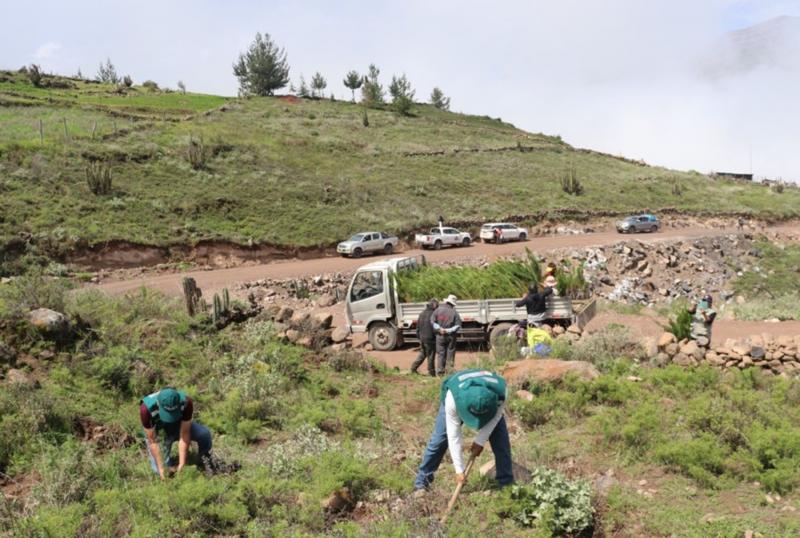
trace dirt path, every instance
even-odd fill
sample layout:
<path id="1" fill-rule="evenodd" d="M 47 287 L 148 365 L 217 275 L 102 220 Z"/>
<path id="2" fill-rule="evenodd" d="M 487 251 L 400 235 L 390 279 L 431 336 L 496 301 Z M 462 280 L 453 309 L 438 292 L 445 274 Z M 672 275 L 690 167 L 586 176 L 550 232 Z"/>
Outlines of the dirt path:
<path id="1" fill-rule="evenodd" d="M 181 291 L 181 279 L 186 276 L 192 276 L 206 293 L 213 293 L 236 283 L 267 278 L 275 279 L 305 277 L 325 273 L 350 271 L 380 256 L 357 259 L 333 257 L 305 260 L 297 260 L 216 270 L 154 275 L 130 280 L 105 282 L 95 286 L 113 295 L 133 291 L 143 286 L 171 295 L 179 295 Z M 539 253 L 569 247 L 581 248 L 612 244 L 620 241 L 636 239 L 645 242 L 688 239 L 721 235 L 737 232 L 730 229 L 684 228 L 680 229 L 669 229 L 653 234 L 621 235 L 612 231 L 607 231 L 589 234 L 536 237 L 527 241 L 500 245 L 477 243 L 467 248 L 444 249 L 440 251 L 409 250 L 399 254 L 407 256 L 424 254 L 431 261 L 443 261 L 485 256 L 492 258 L 523 252 L 526 247 Z"/>

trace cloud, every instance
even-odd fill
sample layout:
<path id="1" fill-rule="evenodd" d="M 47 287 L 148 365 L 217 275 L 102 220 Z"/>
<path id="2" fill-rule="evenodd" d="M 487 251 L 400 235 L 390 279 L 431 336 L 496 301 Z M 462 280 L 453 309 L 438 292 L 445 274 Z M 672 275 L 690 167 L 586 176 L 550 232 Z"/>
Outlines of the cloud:
<path id="1" fill-rule="evenodd" d="M 63 46 L 59 43 L 50 41 L 43 44 L 39 46 L 33 56 L 36 60 L 41 60 L 51 59 L 59 54 Z"/>

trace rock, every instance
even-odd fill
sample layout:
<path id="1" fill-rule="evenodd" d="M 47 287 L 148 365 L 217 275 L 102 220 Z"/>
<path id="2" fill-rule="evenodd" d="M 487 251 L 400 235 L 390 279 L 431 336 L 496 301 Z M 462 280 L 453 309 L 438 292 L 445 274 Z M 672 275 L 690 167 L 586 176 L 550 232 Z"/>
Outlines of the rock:
<path id="1" fill-rule="evenodd" d="M 336 298 L 329 294 L 325 294 L 318 298 L 316 302 L 317 306 L 323 308 L 329 307 L 334 305 L 336 302 Z"/>
<path id="2" fill-rule="evenodd" d="M 679 352 L 680 348 L 679 344 L 675 342 L 669 344 L 665 347 L 665 351 L 669 356 L 673 356 L 675 355 Z"/>
<path id="3" fill-rule="evenodd" d="M 746 301 L 744 297 L 740 295 L 738 296 L 736 296 L 735 301 L 738 305 L 743 305 Z"/>
<path id="4" fill-rule="evenodd" d="M 280 323 L 284 323 L 288 322 L 293 318 L 294 312 L 292 308 L 284 305 L 279 308 L 275 316 L 275 321 Z"/>
<path id="5" fill-rule="evenodd" d="M 322 313 L 317 313 L 313 316 L 312 321 L 315 328 L 322 330 L 326 330 L 330 328 L 333 320 L 333 315 L 329 313 L 320 312 Z"/>
<path id="6" fill-rule="evenodd" d="M 345 342 L 349 337 L 349 333 L 345 327 L 336 327 L 331 334 L 331 339 L 334 344 Z"/>
<path id="7" fill-rule="evenodd" d="M 285 333 L 287 340 L 291 343 L 296 343 L 300 340 L 301 336 L 301 334 L 298 330 L 292 329 L 288 329 Z"/>
<path id="8" fill-rule="evenodd" d="M 670 362 L 670 356 L 666 353 L 662 352 L 657 354 L 653 360 L 653 364 L 659 367 L 667 366 Z"/>
<path id="9" fill-rule="evenodd" d="M 313 345 L 313 341 L 312 337 L 308 335 L 304 335 L 299 338 L 296 342 L 296 344 L 303 347 L 310 348 L 314 347 Z"/>
<path id="10" fill-rule="evenodd" d="M 510 361 L 502 368 L 502 375 L 509 384 L 522 387 L 527 381 L 550 382 L 556 382 L 562 380 L 566 375 L 571 373 L 584 380 L 593 380 L 601 375 L 594 365 L 583 361 L 565 361 L 554 359 L 524 359 L 517 361 Z"/>
<path id="11" fill-rule="evenodd" d="M 731 352 L 736 354 L 742 356 L 749 354 L 750 350 L 750 346 L 743 343 L 737 343 L 731 347 Z"/>
<path id="12" fill-rule="evenodd" d="M 363 349 L 368 352 L 371 351 L 373 351 L 374 348 L 371 343 L 366 343 Z"/>
<path id="13" fill-rule="evenodd" d="M 715 351 L 708 351 L 705 355 L 705 361 L 714 366 L 724 366 L 725 360 L 718 355 Z"/>
<path id="14" fill-rule="evenodd" d="M 692 358 L 683 352 L 679 352 L 672 358 L 672 362 L 677 365 L 682 366 L 691 366 L 693 363 Z"/>
<path id="15" fill-rule="evenodd" d="M 567 332 L 573 334 L 577 335 L 581 335 L 583 331 L 579 328 L 577 324 L 572 324 L 567 328 Z"/>
<path id="16" fill-rule="evenodd" d="M 653 337 L 645 337 L 641 340 L 640 344 L 647 358 L 651 358 L 656 356 L 658 354 L 659 350 L 656 339 Z"/>
<path id="17" fill-rule="evenodd" d="M 669 295 L 669 290 L 665 288 L 659 288 L 658 291 L 659 295 L 666 297 Z"/>
<path id="18" fill-rule="evenodd" d="M 710 345 L 710 341 L 707 337 L 703 336 L 699 336 L 695 341 L 696 341 L 697 345 L 701 348 L 707 349 Z"/>
<path id="19" fill-rule="evenodd" d="M 302 325 L 306 323 L 310 318 L 310 313 L 303 311 L 297 311 L 292 314 L 289 323 L 292 326 L 297 327 Z"/>
<path id="20" fill-rule="evenodd" d="M 557 325 L 552 326 L 551 333 L 556 336 L 560 335 L 565 333 L 565 330 L 563 326 L 557 324 Z"/>
<path id="21" fill-rule="evenodd" d="M 520 464 L 512 461 L 512 471 L 515 483 L 522 484 L 530 482 L 532 478 L 532 472 Z M 492 479 L 496 477 L 496 472 L 494 458 L 492 460 L 481 466 L 479 470 L 480 475 Z"/>
<path id="22" fill-rule="evenodd" d="M 28 317 L 29 322 L 40 332 L 45 335 L 52 338 L 63 338 L 69 333 L 69 322 L 67 318 L 64 314 L 45 308 L 40 308 L 29 312 Z"/>
<path id="23" fill-rule="evenodd" d="M 348 487 L 343 487 L 334 491 L 327 497 L 321 501 L 321 508 L 326 512 L 332 514 L 341 512 L 353 506 L 353 500 Z"/>
<path id="24" fill-rule="evenodd" d="M 680 348 L 680 353 L 684 354 L 695 359 L 699 360 L 703 358 L 705 354 L 705 350 L 701 349 L 697 342 L 693 340 L 690 340 Z"/>
<path id="25" fill-rule="evenodd" d="M 759 360 L 765 358 L 765 351 L 763 347 L 757 346 L 752 346 L 749 353 L 753 360 Z M 774 353 L 773 356 L 774 358 Z"/>
<path id="26" fill-rule="evenodd" d="M 533 401 L 534 397 L 534 395 L 530 392 L 526 390 L 519 390 L 515 393 L 518 398 L 528 401 Z"/>
<path id="27" fill-rule="evenodd" d="M 330 346 L 330 350 L 336 352 L 342 351 L 348 348 L 349 347 L 347 342 L 341 342 L 339 343 L 335 343 Z"/>
<path id="28" fill-rule="evenodd" d="M 6 379 L 9 384 L 16 385 L 22 385 L 30 387 L 34 387 L 35 383 L 30 377 L 29 375 L 22 370 L 12 368 L 7 371 L 6 375 Z"/>
<path id="29" fill-rule="evenodd" d="M 663 349 L 675 341 L 675 335 L 671 333 L 665 333 L 660 334 L 662 335 L 658 339 L 658 349 Z"/>
<path id="30" fill-rule="evenodd" d="M 16 358 L 16 353 L 13 348 L 0 341 L 0 364 L 14 365 Z"/>

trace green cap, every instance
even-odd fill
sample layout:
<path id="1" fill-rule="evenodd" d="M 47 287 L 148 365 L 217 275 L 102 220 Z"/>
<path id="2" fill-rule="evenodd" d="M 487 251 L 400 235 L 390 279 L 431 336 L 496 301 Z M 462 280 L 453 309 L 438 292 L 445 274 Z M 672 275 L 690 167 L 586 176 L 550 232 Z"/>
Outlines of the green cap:
<path id="1" fill-rule="evenodd" d="M 455 393 L 454 398 L 458 414 L 462 421 L 469 427 L 475 430 L 479 430 L 493 419 L 497 412 L 498 406 L 498 397 L 495 392 L 480 384 L 473 384 L 470 379 L 467 386 Z"/>
<path id="2" fill-rule="evenodd" d="M 171 423 L 178 422 L 182 419 L 181 398 L 179 392 L 173 388 L 165 388 L 158 393 L 157 398 L 159 413 L 159 419 L 165 423 Z"/>

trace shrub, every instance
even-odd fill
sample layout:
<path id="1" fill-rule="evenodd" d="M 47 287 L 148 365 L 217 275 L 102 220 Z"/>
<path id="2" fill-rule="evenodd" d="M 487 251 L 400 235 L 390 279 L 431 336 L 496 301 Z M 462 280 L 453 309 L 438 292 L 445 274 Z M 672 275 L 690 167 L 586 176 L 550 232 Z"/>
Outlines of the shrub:
<path id="1" fill-rule="evenodd" d="M 687 309 L 684 308 L 679 310 L 675 317 L 669 320 L 666 330 L 674 335 L 678 341 L 684 340 L 689 338 L 691 333 L 691 327 L 693 316 Z"/>
<path id="2" fill-rule="evenodd" d="M 540 467 L 533 470 L 531 483 L 524 486 L 514 485 L 504 491 L 499 511 L 501 515 L 511 518 L 520 525 L 527 527 L 535 527 L 553 534 L 577 534 L 593 526 L 594 510 L 591 503 L 591 489 L 588 483 L 581 481 L 569 481 L 561 474 L 552 470 Z"/>
<path id="3" fill-rule="evenodd" d="M 130 88 L 133 84 L 133 80 L 129 75 L 125 75 L 122 80 L 122 84 L 126 87 Z"/>
<path id="4" fill-rule="evenodd" d="M 151 80 L 147 80 L 142 83 L 142 86 L 150 91 L 155 92 L 159 90 L 159 87 L 157 83 Z"/>
<path id="5" fill-rule="evenodd" d="M 98 195 L 106 195 L 110 193 L 112 188 L 112 172 L 110 162 L 91 161 L 85 168 L 85 173 L 88 187 L 93 194 Z"/>
<path id="6" fill-rule="evenodd" d="M 65 295 L 72 287 L 71 282 L 66 279 L 47 277 L 41 268 L 37 268 L 29 274 L 15 278 L 9 283 L 0 287 L 0 315 L 12 317 L 19 317 L 36 308 L 46 308 L 61 312 L 65 310 Z"/>
<path id="7" fill-rule="evenodd" d="M 644 351 L 639 343 L 631 337 L 626 327 L 612 324 L 605 328 L 582 338 L 566 350 L 567 359 L 585 361 L 594 364 L 604 371 L 610 368 L 621 358 L 634 359 L 641 359 L 644 355 Z"/>
<path id="8" fill-rule="evenodd" d="M 265 452 L 266 461 L 272 473 L 278 476 L 285 476 L 295 474 L 299 471 L 301 458 L 318 456 L 323 453 L 338 448 L 338 444 L 332 441 L 316 426 L 304 424 L 295 431 L 290 439 L 284 442 L 272 445 Z"/>
<path id="9" fill-rule="evenodd" d="M 40 67 L 36 64 L 31 64 L 27 69 L 27 75 L 29 80 L 33 86 L 38 87 L 42 87 L 43 74 Z"/>

